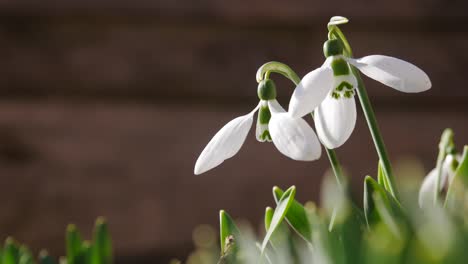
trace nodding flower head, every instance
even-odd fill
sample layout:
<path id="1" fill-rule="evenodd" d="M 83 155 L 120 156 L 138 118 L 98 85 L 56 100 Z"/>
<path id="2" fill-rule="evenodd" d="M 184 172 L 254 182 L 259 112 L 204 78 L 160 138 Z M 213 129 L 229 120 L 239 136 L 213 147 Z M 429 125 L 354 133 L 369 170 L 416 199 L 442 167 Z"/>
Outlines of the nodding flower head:
<path id="1" fill-rule="evenodd" d="M 397 90 L 408 93 L 413 93 L 425 91 L 431 88 L 430 78 L 419 68 L 405 61 L 396 58 L 380 55 L 372 55 L 357 59 L 350 58 L 345 56 L 343 42 L 339 39 L 329 39 L 324 44 L 325 63 L 319 68 L 305 75 L 296 88 L 291 98 L 288 110 L 293 117 L 301 117 L 315 111 L 314 121 L 320 141 L 329 149 L 334 149 L 345 143 L 354 129 L 356 121 L 356 106 L 354 98 L 358 83 L 351 67 L 355 67 L 365 75 Z"/>
<path id="2" fill-rule="evenodd" d="M 309 161 L 318 159 L 321 155 L 321 148 L 320 143 L 313 129 L 301 118 L 293 118 L 283 109 L 276 99 L 276 87 L 273 81 L 269 79 L 265 79 L 260 82 L 257 91 L 260 103 L 249 113 L 236 118 L 227 123 L 224 127 L 219 130 L 201 153 L 195 165 L 194 173 L 199 174 L 203 173 L 221 164 L 223 161 L 232 157 L 239 151 L 247 136 L 253 122 L 253 116 L 258 109 L 258 113 L 256 133 L 257 140 L 261 142 L 272 142 L 281 153 L 294 160 Z"/>

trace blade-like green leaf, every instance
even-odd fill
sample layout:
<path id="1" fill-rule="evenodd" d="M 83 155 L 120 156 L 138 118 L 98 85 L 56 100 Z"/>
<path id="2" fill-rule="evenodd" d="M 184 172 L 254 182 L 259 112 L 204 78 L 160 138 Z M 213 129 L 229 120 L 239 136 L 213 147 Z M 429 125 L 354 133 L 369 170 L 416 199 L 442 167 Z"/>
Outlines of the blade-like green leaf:
<path id="1" fill-rule="evenodd" d="M 221 209 L 220 214 L 220 239 L 221 255 L 227 254 L 229 250 L 230 251 L 235 252 L 236 247 L 235 243 L 239 240 L 240 236 L 240 232 L 238 228 L 235 223 L 229 215 L 228 213 Z M 230 241 L 231 235 L 234 239 L 233 243 Z"/>
<path id="2" fill-rule="evenodd" d="M 2 264 L 17 264 L 19 260 L 19 248 L 15 241 L 11 238 L 10 237 L 6 239 L 3 252 L 2 259 Z"/>
<path id="3" fill-rule="evenodd" d="M 385 214 L 395 218 L 394 221 L 400 221 L 404 222 L 404 214 L 399 203 L 395 199 L 391 194 L 387 191 L 370 176 L 366 176 L 364 183 L 364 210 L 366 221 L 369 227 L 378 222 L 382 220 L 382 215 Z M 380 199 L 381 205 L 377 208 L 375 204 L 375 199 Z M 384 206 L 386 210 L 381 210 Z"/>
<path id="4" fill-rule="evenodd" d="M 51 256 L 49 256 L 48 252 L 44 250 L 42 250 L 39 254 L 39 264 L 56 264 L 56 263 Z"/>
<path id="5" fill-rule="evenodd" d="M 308 217 L 305 209 L 302 204 L 294 200 L 286 214 L 286 219 L 290 226 L 305 240 L 310 243 L 312 243 L 312 235 L 311 224 Z M 280 188 L 275 186 L 273 189 L 273 195 L 275 200 L 277 204 L 284 193 Z"/>
<path id="6" fill-rule="evenodd" d="M 384 169 L 383 171 L 383 166 L 381 161 L 379 161 L 378 164 L 378 182 L 385 190 L 390 191 L 389 182 L 388 184 L 387 178 L 388 178 L 385 174 Z"/>
<path id="7" fill-rule="evenodd" d="M 449 208 L 457 210 L 458 206 L 463 206 L 465 197 L 468 190 L 468 146 L 465 146 L 460 162 L 455 172 L 455 175 L 449 185 L 445 203 L 446 206 L 449 206 Z"/>
<path id="8" fill-rule="evenodd" d="M 32 264 L 34 263 L 34 259 L 28 248 L 25 246 L 21 246 L 19 252 L 19 264 Z"/>
<path id="9" fill-rule="evenodd" d="M 273 218 L 274 210 L 273 208 L 269 207 L 267 207 L 265 211 L 265 219 L 264 217 L 265 230 L 268 231 L 269 227 L 270 227 L 272 218 Z"/>
<path id="10" fill-rule="evenodd" d="M 82 254 L 82 244 L 83 242 L 81 236 L 78 231 L 75 225 L 71 224 L 67 226 L 66 240 L 67 260 L 67 264 L 79 264 L 77 260 L 79 259 Z"/>
<path id="11" fill-rule="evenodd" d="M 296 189 L 293 185 L 283 194 L 278 202 L 277 206 L 274 213 L 268 230 L 263 241 L 261 249 L 262 254 L 263 254 L 267 245 L 269 240 L 273 233 L 281 223 L 285 217 L 287 212 L 294 200 Z"/>
<path id="12" fill-rule="evenodd" d="M 108 264 L 112 263 L 112 244 L 107 224 L 104 218 L 98 218 L 96 222 L 94 231 L 92 249 L 92 253 L 91 264 Z"/>

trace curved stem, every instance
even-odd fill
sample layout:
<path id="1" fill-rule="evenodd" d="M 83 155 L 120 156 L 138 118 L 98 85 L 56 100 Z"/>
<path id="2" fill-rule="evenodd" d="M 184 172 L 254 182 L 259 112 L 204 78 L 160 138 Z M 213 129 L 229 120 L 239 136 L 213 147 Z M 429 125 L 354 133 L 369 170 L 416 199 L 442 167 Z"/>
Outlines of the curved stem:
<path id="1" fill-rule="evenodd" d="M 363 111 L 376 149 L 386 178 L 388 183 L 388 191 L 398 200 L 399 195 L 393 175 L 392 168 L 386 148 L 376 120 L 375 114 L 370 101 L 363 81 L 357 68 L 351 65 L 350 66 L 358 82 L 357 92 L 361 106 Z M 342 31 L 336 26 L 329 27 L 330 32 L 329 37 L 333 37 L 341 40 L 344 46 L 344 55 L 348 57 L 352 57 L 352 50 L 350 45 Z"/>
<path id="2" fill-rule="evenodd" d="M 257 82 L 259 82 L 266 78 L 268 78 L 271 72 L 279 73 L 287 78 L 293 82 L 296 86 L 300 83 L 301 79 L 290 67 L 285 64 L 278 62 L 273 61 L 264 64 L 258 69 L 256 77 L 257 77 Z M 345 181 L 345 177 L 343 173 L 342 168 L 339 161 L 337 156 L 334 150 L 325 147 L 330 163 L 338 184 L 340 188 L 344 187 L 346 183 Z M 311 114 L 313 118 L 313 113 L 311 113 Z"/>

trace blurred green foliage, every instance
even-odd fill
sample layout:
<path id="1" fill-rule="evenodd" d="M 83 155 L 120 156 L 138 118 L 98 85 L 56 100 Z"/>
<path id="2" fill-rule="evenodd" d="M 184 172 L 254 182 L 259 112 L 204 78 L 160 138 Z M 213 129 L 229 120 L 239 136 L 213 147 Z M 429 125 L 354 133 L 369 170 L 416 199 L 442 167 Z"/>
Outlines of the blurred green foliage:
<path id="1" fill-rule="evenodd" d="M 273 200 L 276 204 L 276 209 L 268 206 L 265 211 L 264 226 L 261 230 L 262 238 L 258 239 L 251 227 L 241 223 L 237 225 L 225 211 L 221 211 L 220 223 L 221 245 L 211 244 L 207 247 L 199 247 L 186 259 L 187 264 L 256 263 L 278 264 L 283 263 L 295 264 L 308 263 L 331 264 L 367 264 L 382 263 L 435 264 L 442 263 L 459 264 L 466 263 L 468 258 L 468 180 L 468 149 L 466 145 L 461 153 L 457 153 L 453 141 L 453 136 L 447 137 L 451 130 L 446 130 L 442 136 L 440 145 L 443 153 L 438 156 L 436 168 L 442 166 L 441 158 L 451 155 L 458 157 L 447 185 L 436 192 L 435 188 L 426 190 L 413 180 L 412 175 L 399 175 L 400 183 L 401 199 L 397 200 L 390 192 L 379 161 L 376 178 L 365 176 L 364 183 L 363 206 L 358 206 L 349 196 L 349 189 L 340 187 L 331 177 L 326 177 L 321 190 L 321 209 L 311 202 L 303 204 L 295 199 L 295 186 L 283 191 L 280 187 L 273 187 Z M 430 200 L 425 202 L 423 206 L 418 198 L 422 191 L 429 192 Z M 201 252 L 211 257 L 202 259 L 196 257 Z M 226 250 L 227 246 L 236 250 Z M 182 263 L 174 259 L 174 263 Z M 210 231 L 214 237 L 215 231 Z"/>
<path id="2" fill-rule="evenodd" d="M 66 256 L 57 260 L 53 258 L 44 250 L 40 252 L 38 257 L 36 259 L 27 247 L 18 243 L 11 238 L 7 238 L 3 249 L 0 249 L 0 264 L 85 264 L 110 264 L 113 262 L 112 255 L 112 245 L 107 223 L 103 218 L 98 218 L 95 224 L 92 241 L 83 240 L 76 226 L 72 225 L 68 226 L 66 234 Z"/>

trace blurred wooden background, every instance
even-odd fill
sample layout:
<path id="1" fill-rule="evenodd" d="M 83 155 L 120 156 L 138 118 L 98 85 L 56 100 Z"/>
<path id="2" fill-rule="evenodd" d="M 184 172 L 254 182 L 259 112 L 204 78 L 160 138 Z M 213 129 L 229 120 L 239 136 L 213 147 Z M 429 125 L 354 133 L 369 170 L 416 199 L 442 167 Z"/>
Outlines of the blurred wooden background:
<path id="1" fill-rule="evenodd" d="M 227 209 L 233 216 L 259 223 L 265 206 L 273 204 L 270 192 L 272 186 L 297 185 L 299 200 L 317 200 L 322 176 L 328 167 L 326 157 L 313 163 L 294 162 L 280 155 L 271 144 L 256 143 L 252 132 L 239 154 L 215 170 L 200 176 L 193 176 L 193 165 L 198 155 L 214 133 L 228 121 L 251 110 L 256 104 L 255 70 L 266 61 L 277 60 L 287 63 L 302 76 L 323 62 L 322 45 L 326 37 L 326 23 L 332 15 L 348 16 L 352 22 L 342 28 L 353 45 L 356 57 L 372 54 L 384 54 L 408 60 L 424 69 L 432 79 L 433 89 L 426 93 L 413 95 L 402 94 L 371 80 L 366 80 L 392 160 L 407 156 L 417 156 L 429 170 L 436 158 L 438 140 L 443 127 L 453 127 L 459 144 L 468 142 L 467 103 L 468 35 L 466 30 L 468 2 L 460 0 L 330 1 L 273 1 L 259 0 L 241 1 L 139 0 L 51 1 L 18 0 L 0 2 L 0 240 L 11 235 L 35 248 L 48 247 L 53 255 L 63 254 L 63 235 L 66 224 L 72 221 L 89 234 L 95 217 L 103 215 L 109 219 L 119 263 L 163 263 L 171 256 L 183 257 L 191 247 L 191 231 L 199 224 L 217 224 L 218 209 Z M 358 195 L 365 174 L 375 174 L 376 156 L 361 115 L 352 139 L 337 152 L 350 173 Z M 294 86 L 276 76 L 281 102 L 286 103 Z"/>

